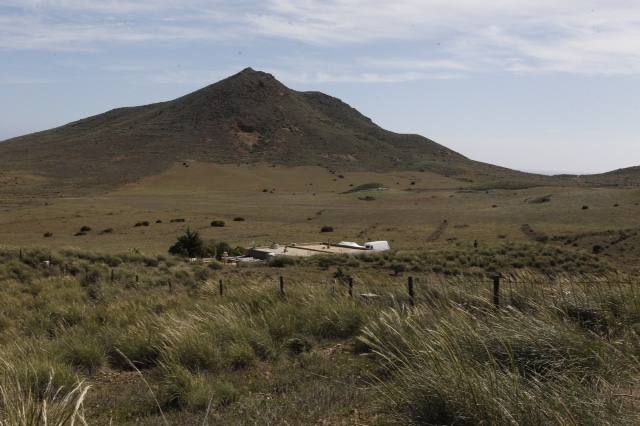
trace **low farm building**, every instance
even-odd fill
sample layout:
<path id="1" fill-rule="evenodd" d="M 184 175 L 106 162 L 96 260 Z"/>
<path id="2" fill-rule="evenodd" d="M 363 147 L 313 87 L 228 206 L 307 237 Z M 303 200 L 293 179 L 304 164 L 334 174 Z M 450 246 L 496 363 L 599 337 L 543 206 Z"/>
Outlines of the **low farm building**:
<path id="1" fill-rule="evenodd" d="M 263 247 L 255 247 L 248 249 L 246 256 L 257 259 L 266 260 L 278 256 L 306 257 L 323 254 L 333 254 L 337 255 L 344 254 L 358 254 L 369 253 L 377 251 L 384 251 L 389 250 L 389 244 L 385 241 L 369 242 L 362 246 L 352 242 L 341 242 L 336 244 L 322 243 L 311 243 L 283 245 L 275 244 Z"/>

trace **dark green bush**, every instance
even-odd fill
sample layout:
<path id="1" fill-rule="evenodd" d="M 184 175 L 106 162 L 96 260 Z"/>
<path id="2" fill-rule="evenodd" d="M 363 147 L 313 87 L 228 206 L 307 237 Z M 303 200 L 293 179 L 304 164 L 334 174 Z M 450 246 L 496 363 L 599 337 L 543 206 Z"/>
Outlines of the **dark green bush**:
<path id="1" fill-rule="evenodd" d="M 206 255 L 205 245 L 198 232 L 187 229 L 184 235 L 180 236 L 175 244 L 169 248 L 169 253 L 178 256 L 194 258 L 195 257 L 205 257 Z"/>

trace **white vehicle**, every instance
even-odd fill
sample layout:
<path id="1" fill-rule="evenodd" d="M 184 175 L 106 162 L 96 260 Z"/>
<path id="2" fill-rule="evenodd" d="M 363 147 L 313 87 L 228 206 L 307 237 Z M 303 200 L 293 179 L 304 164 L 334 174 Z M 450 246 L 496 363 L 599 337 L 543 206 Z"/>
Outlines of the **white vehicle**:
<path id="1" fill-rule="evenodd" d="M 379 251 L 381 252 L 390 250 L 390 246 L 388 242 L 386 241 L 374 241 L 370 242 L 366 242 L 364 246 L 365 246 L 366 249 L 374 251 Z"/>

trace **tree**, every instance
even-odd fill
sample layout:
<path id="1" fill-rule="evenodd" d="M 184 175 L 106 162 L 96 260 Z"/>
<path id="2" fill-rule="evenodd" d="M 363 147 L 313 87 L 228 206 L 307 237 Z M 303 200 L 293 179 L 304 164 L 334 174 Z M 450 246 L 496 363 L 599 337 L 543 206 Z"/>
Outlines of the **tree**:
<path id="1" fill-rule="evenodd" d="M 187 229 L 184 235 L 180 236 L 175 244 L 169 248 L 169 253 L 178 256 L 191 257 L 189 258 L 198 257 L 203 257 L 205 254 L 205 245 L 198 232 Z"/>

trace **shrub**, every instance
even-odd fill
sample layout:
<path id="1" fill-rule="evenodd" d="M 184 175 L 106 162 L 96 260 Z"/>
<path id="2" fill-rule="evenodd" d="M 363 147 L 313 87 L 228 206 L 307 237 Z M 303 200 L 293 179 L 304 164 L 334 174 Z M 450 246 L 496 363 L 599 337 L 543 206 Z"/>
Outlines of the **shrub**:
<path id="1" fill-rule="evenodd" d="M 91 373 L 93 373 L 106 364 L 107 358 L 106 352 L 102 344 L 95 339 L 87 338 L 87 336 L 75 335 L 68 338 L 63 344 L 61 350 L 62 359 L 69 364 L 83 369 Z"/>
<path id="2" fill-rule="evenodd" d="M 107 346 L 107 353 L 109 362 L 112 367 L 128 371 L 133 369 L 132 364 L 139 369 L 145 369 L 157 366 L 159 355 L 159 338 L 157 330 L 149 330 L 145 325 L 141 324 L 129 329 L 124 333 L 113 331 L 108 337 L 110 340 Z"/>
<path id="3" fill-rule="evenodd" d="M 173 364 L 167 365 L 162 365 L 163 379 L 160 390 L 163 406 L 181 409 L 187 408 L 196 409 L 203 409 L 207 408 L 209 402 L 211 390 L 204 378 L 199 374 L 191 372 L 182 366 Z"/>
<path id="4" fill-rule="evenodd" d="M 85 232 L 80 231 L 80 232 L 75 233 L 74 236 L 85 236 L 88 234 Z"/>
<path id="5" fill-rule="evenodd" d="M 285 347 L 291 354 L 296 355 L 300 354 L 304 352 L 308 352 L 312 346 L 310 342 L 304 337 L 294 337 L 289 339 L 285 343 Z"/>
<path id="6" fill-rule="evenodd" d="M 223 227 L 225 226 L 225 222 L 221 220 L 215 220 L 210 223 L 211 227 Z"/>
<path id="7" fill-rule="evenodd" d="M 188 257 L 192 258 L 197 257 L 204 257 L 206 254 L 205 249 L 205 245 L 198 232 L 187 229 L 184 235 L 180 236 L 175 244 L 169 248 L 169 253 L 178 256 Z"/>
<path id="8" fill-rule="evenodd" d="M 181 218 L 175 218 L 177 219 L 172 219 L 171 218 L 170 223 L 184 223 L 185 221 L 185 219 Z"/>
<path id="9" fill-rule="evenodd" d="M 45 232 L 43 235 L 44 238 L 50 238 L 54 235 L 50 232 Z"/>
<path id="10" fill-rule="evenodd" d="M 231 369 L 236 370 L 242 369 L 247 367 L 253 364 L 255 360 L 255 354 L 252 348 L 249 344 L 245 343 L 235 343 L 227 347 L 225 352 L 225 357 L 228 364 Z"/>
<path id="11" fill-rule="evenodd" d="M 210 257 L 214 257 L 220 261 L 225 254 L 225 253 L 230 256 L 236 256 L 245 254 L 245 249 L 241 247 L 232 248 L 229 243 L 222 241 L 218 242 L 214 240 L 211 240 L 205 243 L 204 248 L 203 256 Z"/>
<path id="12" fill-rule="evenodd" d="M 136 227 L 147 227 L 151 224 L 147 221 L 141 221 L 143 222 L 138 222 L 133 226 Z"/>
<path id="13" fill-rule="evenodd" d="M 80 232 L 82 232 L 86 233 L 91 231 L 93 229 L 90 227 L 85 225 L 80 228 Z"/>
<path id="14" fill-rule="evenodd" d="M 589 208 L 589 206 L 585 205 L 583 205 L 582 208 L 582 210 L 588 210 Z"/>
<path id="15" fill-rule="evenodd" d="M 290 256 L 275 256 L 269 260 L 269 266 L 273 267 L 284 268 L 282 267 L 292 266 L 296 264 L 296 259 Z"/>
<path id="16" fill-rule="evenodd" d="M 327 233 L 334 232 L 334 228 L 331 226 L 329 226 L 325 225 L 324 227 L 323 225 L 320 231 L 322 233 Z"/>
<path id="17" fill-rule="evenodd" d="M 226 406 L 238 400 L 239 394 L 238 390 L 230 382 L 225 382 L 215 381 L 212 387 L 212 396 L 211 400 L 215 402 L 217 406 Z"/>
<path id="18" fill-rule="evenodd" d="M 110 234 L 114 232 L 113 228 L 109 228 L 102 230 L 99 234 L 101 235 Z"/>
<path id="19" fill-rule="evenodd" d="M 245 218 L 241 217 L 236 217 L 232 220 L 237 222 L 241 222 L 245 221 Z"/>

